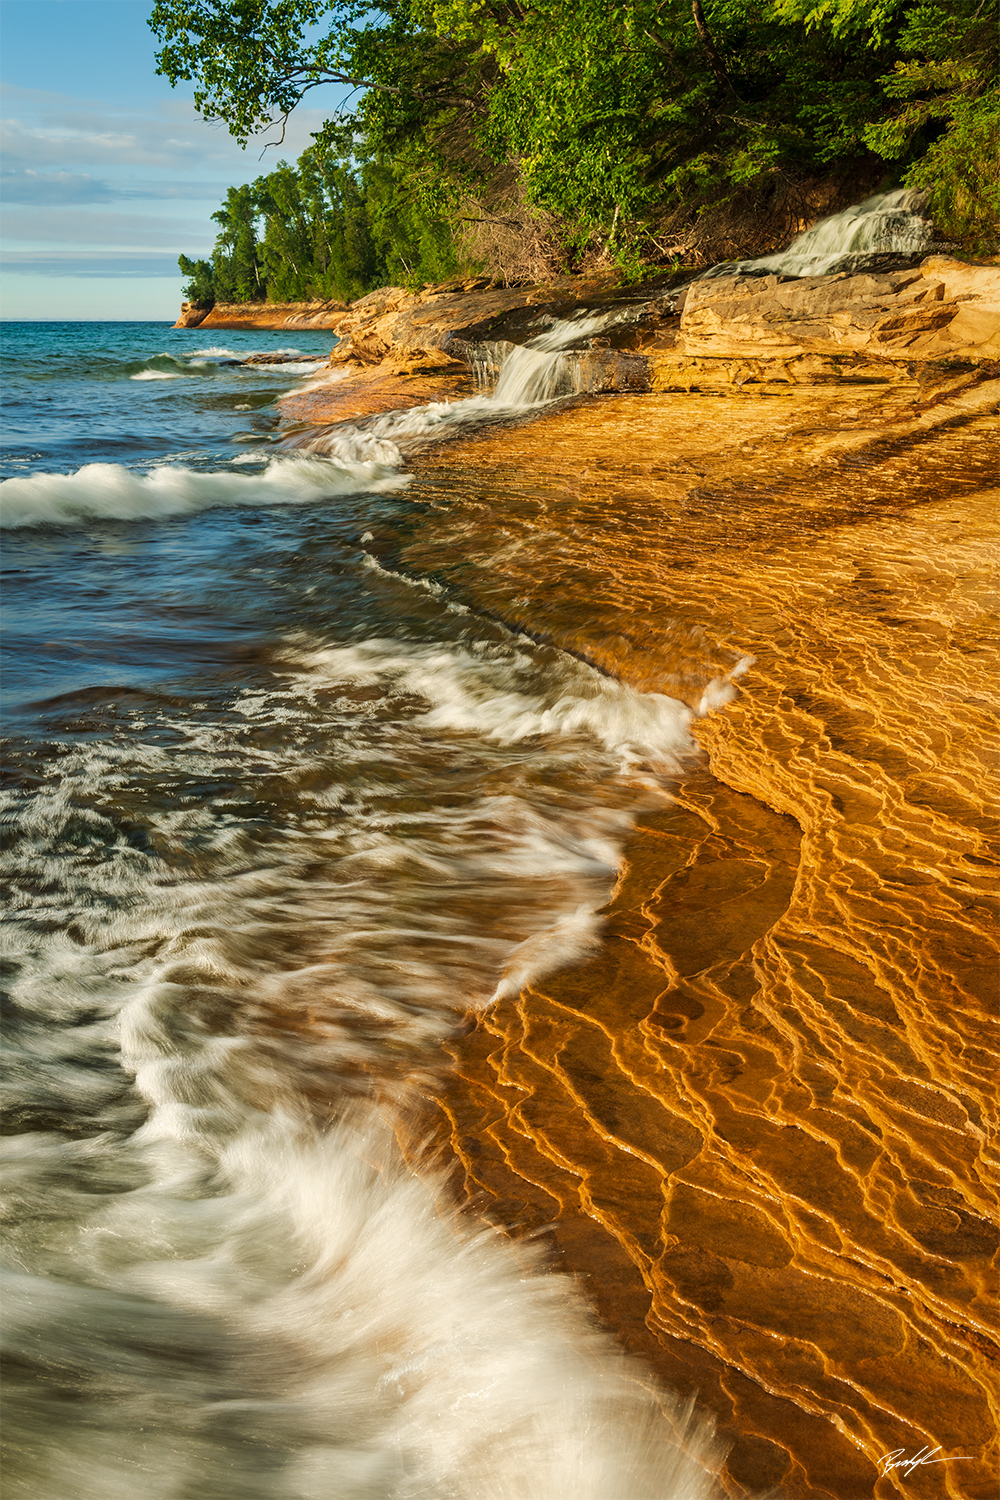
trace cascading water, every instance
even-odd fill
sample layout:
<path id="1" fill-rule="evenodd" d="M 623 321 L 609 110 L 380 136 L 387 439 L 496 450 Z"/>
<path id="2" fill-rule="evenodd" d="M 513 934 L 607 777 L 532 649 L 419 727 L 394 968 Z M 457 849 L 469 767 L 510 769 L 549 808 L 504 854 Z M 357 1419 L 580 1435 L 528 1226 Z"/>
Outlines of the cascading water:
<path id="1" fill-rule="evenodd" d="M 795 277 L 819 276 L 841 271 L 862 270 L 883 255 L 917 256 L 926 250 L 931 241 L 932 223 L 920 213 L 926 203 L 926 195 L 910 188 L 876 195 L 818 222 L 796 238 L 786 250 L 754 259 L 723 262 L 713 267 L 700 278 L 739 274 L 776 274 Z"/>
<path id="2" fill-rule="evenodd" d="M 523 345 L 483 345 L 478 371 L 474 367 L 478 382 L 486 385 L 496 372 L 493 389 L 463 400 L 433 403 L 384 415 L 358 426 L 348 423 L 293 439 L 289 446 L 302 446 L 347 465 L 399 463 L 406 452 L 455 435 L 464 430 L 527 413 L 579 391 L 579 363 L 566 357 L 565 350 L 590 338 L 623 315 L 623 309 L 554 320 L 550 327 Z"/>

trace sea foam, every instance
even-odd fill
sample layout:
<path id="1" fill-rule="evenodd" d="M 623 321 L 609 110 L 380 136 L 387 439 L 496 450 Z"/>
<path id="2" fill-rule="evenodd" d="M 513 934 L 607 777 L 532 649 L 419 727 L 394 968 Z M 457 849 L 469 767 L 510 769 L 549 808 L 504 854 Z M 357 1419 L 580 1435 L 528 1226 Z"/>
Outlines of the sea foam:
<path id="1" fill-rule="evenodd" d="M 271 460 L 259 475 L 205 472 L 178 465 L 157 466 L 144 475 L 115 464 L 90 464 L 68 475 L 47 473 L 11 478 L 0 483 L 0 524 L 9 529 L 45 525 L 75 525 L 96 520 L 133 520 L 185 514 L 217 506 L 307 504 L 343 494 L 386 491 L 404 487 L 409 479 L 384 461 L 335 463 L 312 456 L 280 457 Z"/>

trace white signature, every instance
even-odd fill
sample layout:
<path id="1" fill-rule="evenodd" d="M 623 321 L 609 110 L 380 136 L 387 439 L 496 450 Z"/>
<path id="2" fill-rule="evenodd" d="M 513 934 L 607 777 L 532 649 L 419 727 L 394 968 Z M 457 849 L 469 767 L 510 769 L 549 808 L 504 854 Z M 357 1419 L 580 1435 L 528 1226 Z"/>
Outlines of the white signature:
<path id="1" fill-rule="evenodd" d="M 925 1465 L 931 1465 L 954 1461 L 971 1461 L 971 1456 L 954 1456 L 950 1458 L 935 1458 L 934 1455 L 941 1452 L 940 1446 L 933 1448 L 922 1448 L 912 1459 L 905 1458 L 905 1449 L 898 1449 L 887 1453 L 877 1460 L 880 1470 L 881 1477 L 896 1469 L 902 1469 L 908 1475 L 914 1468 Z"/>

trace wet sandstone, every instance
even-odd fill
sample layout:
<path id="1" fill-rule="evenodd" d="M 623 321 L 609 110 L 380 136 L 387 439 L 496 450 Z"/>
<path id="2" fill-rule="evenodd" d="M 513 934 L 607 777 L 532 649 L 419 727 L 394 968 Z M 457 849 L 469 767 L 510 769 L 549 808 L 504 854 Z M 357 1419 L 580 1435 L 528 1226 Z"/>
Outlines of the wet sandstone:
<path id="1" fill-rule="evenodd" d="M 285 419 L 311 427 L 468 395 L 475 387 L 474 371 L 488 379 L 515 345 L 531 341 L 560 319 L 615 311 L 615 321 L 599 334 L 567 345 L 564 359 L 566 387 L 580 394 L 679 390 L 725 393 L 748 385 L 767 388 L 824 383 L 912 384 L 914 379 L 936 381 L 947 368 L 974 368 L 1000 360 L 1000 267 L 970 265 L 934 254 L 913 265 L 879 272 L 812 277 L 734 275 L 710 277 L 685 286 L 679 274 L 628 290 L 578 278 L 544 287 L 500 290 L 476 281 L 411 293 L 395 287 L 372 293 L 328 320 L 340 339 L 326 368 L 308 388 L 285 398 Z"/>
<path id="2" fill-rule="evenodd" d="M 493 1005 L 454 1046 L 454 1070 L 430 1129 L 457 1164 L 463 1197 L 513 1235 L 544 1235 L 606 1324 L 674 1388 L 713 1412 L 730 1447 L 724 1478 L 730 1496 L 807 1500 L 986 1500 L 996 1486 L 995 1149 L 996 1034 L 995 649 L 997 271 L 933 258 L 881 277 L 717 278 L 689 292 L 679 316 L 671 287 L 609 338 L 569 350 L 582 400 L 525 424 L 411 455 L 414 537 L 371 542 L 387 566 L 444 584 L 450 597 L 569 650 L 646 691 L 663 691 L 691 705 L 702 756 L 639 821 L 622 863 L 600 946 L 590 959 Z M 421 345 L 390 307 L 361 320 L 320 384 L 285 405 L 299 423 L 337 422 L 470 390 L 470 365 L 550 324 L 556 309 L 524 302 L 456 328 L 448 310 L 425 313 Z M 944 1463 L 884 1471 L 886 1453 L 944 1458 Z"/>
<path id="3" fill-rule="evenodd" d="M 997 382 L 955 371 L 933 384 L 785 386 L 785 395 L 654 395 L 606 398 L 422 456 L 411 497 L 421 510 L 420 536 L 392 553 L 392 566 L 445 583 L 451 596 L 557 642 L 640 686 L 703 704 L 705 692 L 752 654 L 737 699 L 694 725 L 704 756 L 637 825 L 609 905 L 603 942 L 591 959 L 494 1006 L 454 1048 L 455 1073 L 442 1101 L 440 1138 L 455 1153 L 468 1199 L 513 1234 L 544 1233 L 602 1317 L 673 1386 L 713 1411 L 732 1446 L 725 1476 L 730 1495 L 843 1500 L 892 1496 L 981 1500 L 995 1492 L 995 827 L 988 810 L 995 773 L 993 641 Z M 928 1447 L 949 1462 L 881 1475 L 881 1455 Z"/>

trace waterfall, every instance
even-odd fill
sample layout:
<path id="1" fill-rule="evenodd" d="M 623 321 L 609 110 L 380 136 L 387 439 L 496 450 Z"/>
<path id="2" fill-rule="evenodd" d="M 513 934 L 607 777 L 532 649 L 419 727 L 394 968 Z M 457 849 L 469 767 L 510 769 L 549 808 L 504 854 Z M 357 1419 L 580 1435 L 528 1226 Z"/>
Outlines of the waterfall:
<path id="1" fill-rule="evenodd" d="M 557 320 L 544 332 L 523 345 L 514 346 L 501 362 L 497 382 L 489 399 L 495 406 L 508 410 L 517 410 L 545 404 L 561 395 L 577 392 L 578 362 L 567 359 L 564 352 L 569 346 L 594 335 L 616 318 L 615 312 Z"/>
<path id="2" fill-rule="evenodd" d="M 764 257 L 719 263 L 697 279 L 737 274 L 761 275 L 771 273 L 795 277 L 818 276 L 840 271 L 862 271 L 877 257 L 882 255 L 917 256 L 928 249 L 932 234 L 932 222 L 920 214 L 926 203 L 926 195 L 910 188 L 875 195 L 821 220 L 797 237 L 787 249 Z"/>
<path id="3" fill-rule="evenodd" d="M 438 402 L 389 412 L 359 424 L 335 424 L 327 429 L 286 440 L 284 447 L 305 447 L 309 452 L 335 459 L 339 463 L 400 464 L 404 453 L 500 418 L 508 418 L 540 408 L 561 397 L 576 394 L 583 389 L 580 364 L 564 352 L 621 318 L 620 310 L 596 314 L 580 313 L 567 319 L 554 319 L 548 328 L 523 345 L 488 343 L 472 346 L 469 358 L 480 392 L 463 400 Z"/>

